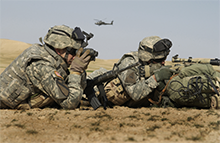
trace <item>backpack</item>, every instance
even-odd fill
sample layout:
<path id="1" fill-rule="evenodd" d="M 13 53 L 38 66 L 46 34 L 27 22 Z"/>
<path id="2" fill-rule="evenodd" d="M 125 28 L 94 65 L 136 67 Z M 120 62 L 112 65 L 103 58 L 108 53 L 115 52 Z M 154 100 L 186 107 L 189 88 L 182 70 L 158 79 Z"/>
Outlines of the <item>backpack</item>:
<path id="1" fill-rule="evenodd" d="M 166 88 L 166 95 L 173 104 L 170 104 L 176 107 L 185 107 L 206 108 L 210 108 L 211 104 L 212 96 L 216 94 L 219 96 L 219 91 L 220 73 L 214 70 L 212 66 L 209 64 L 192 64 L 192 65 L 182 68 L 179 74 L 171 79 L 167 84 L 168 84 Z"/>

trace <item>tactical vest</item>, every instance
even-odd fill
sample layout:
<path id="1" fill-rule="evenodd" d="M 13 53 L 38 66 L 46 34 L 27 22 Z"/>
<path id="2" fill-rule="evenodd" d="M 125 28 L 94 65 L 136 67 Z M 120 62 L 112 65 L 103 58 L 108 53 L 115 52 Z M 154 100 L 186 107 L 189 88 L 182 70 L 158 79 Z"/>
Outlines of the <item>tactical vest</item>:
<path id="1" fill-rule="evenodd" d="M 141 78 L 147 78 L 151 76 L 152 74 L 153 76 L 153 71 L 151 70 L 156 70 L 151 67 L 153 65 L 151 64 L 148 65 L 141 65 L 137 67 L 133 67 L 132 69 L 136 72 L 138 73 L 140 79 Z M 134 63 L 138 62 L 139 61 L 138 52 L 136 51 L 128 53 L 127 53 L 123 55 L 121 59 L 117 62 L 117 66 L 118 64 L 120 68 L 120 65 L 121 61 L 125 59 L 125 58 L 132 57 L 130 58 L 134 59 Z"/>
<path id="2" fill-rule="evenodd" d="M 32 62 L 36 60 L 43 60 L 51 63 L 50 67 L 51 66 L 54 67 L 60 74 L 65 80 L 69 73 L 67 73 L 68 69 L 67 65 L 65 62 L 61 57 L 48 47 L 46 45 L 42 46 L 38 44 L 34 44 L 17 57 L 2 73 L 0 76 L 0 80 L 1 84 L 0 89 L 0 101 L 4 103 L 6 105 L 11 108 L 16 108 L 17 105 L 23 101 L 28 99 L 29 97 L 37 92 L 42 91 L 46 93 L 43 88 L 38 89 L 30 82 L 29 78 L 25 72 L 26 71 L 26 67 Z"/>
<path id="3" fill-rule="evenodd" d="M 130 98 L 130 97 L 124 89 L 122 85 L 123 82 L 121 82 L 120 76 L 119 74 L 118 78 L 116 78 L 108 83 L 105 88 L 106 95 L 109 101 L 116 105 L 121 105 L 128 101 Z M 134 59 L 134 63 L 138 62 L 138 57 L 137 52 L 130 52 L 132 53 L 127 53 L 123 55 L 121 59 L 117 62 L 117 64 L 119 67 L 120 69 L 120 65 L 121 61 L 125 59 L 125 58 L 132 57 L 130 58 Z M 135 67 L 131 68 L 134 69 L 137 73 L 138 71 L 139 70 Z"/>
<path id="4" fill-rule="evenodd" d="M 135 62 L 131 64 L 133 64 L 139 61 L 138 54 L 138 52 L 136 51 L 128 53 L 127 53 L 123 55 L 121 59 L 118 61 L 116 65 L 118 65 L 120 69 L 120 64 L 125 58 L 129 58 L 129 57 L 133 59 L 134 61 Z M 136 67 L 131 68 L 136 72 L 139 72 L 138 68 Z M 120 80 L 120 76 L 119 74 L 119 78 Z"/>

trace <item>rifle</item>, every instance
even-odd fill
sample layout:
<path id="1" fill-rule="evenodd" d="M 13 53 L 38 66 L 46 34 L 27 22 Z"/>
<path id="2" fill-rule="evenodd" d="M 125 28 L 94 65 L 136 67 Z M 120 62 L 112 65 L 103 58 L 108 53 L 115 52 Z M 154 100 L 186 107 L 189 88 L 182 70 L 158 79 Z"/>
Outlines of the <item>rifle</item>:
<path id="1" fill-rule="evenodd" d="M 194 59 L 191 57 L 190 57 L 187 59 L 182 58 L 178 58 L 178 54 L 176 54 L 176 55 L 172 57 L 172 62 L 180 62 L 187 63 L 185 62 L 192 63 L 197 63 L 208 64 L 220 66 L 220 59 L 217 58 L 213 59 Z"/>
<path id="2" fill-rule="evenodd" d="M 118 74 L 126 70 L 139 65 L 141 64 L 138 62 L 121 69 L 120 70 L 116 64 L 114 64 L 113 69 L 103 74 L 98 76 L 91 80 L 89 79 L 87 79 L 87 86 L 84 91 L 84 95 L 85 94 L 94 110 L 95 110 L 101 106 L 101 104 L 95 94 L 94 89 L 93 89 L 95 85 L 97 86 L 100 94 L 98 96 L 102 97 L 104 109 L 106 110 L 107 103 L 110 108 L 111 106 L 110 104 L 109 106 L 108 100 L 106 96 L 106 94 L 104 90 L 104 83 L 108 82 L 112 80 L 117 77 Z"/>

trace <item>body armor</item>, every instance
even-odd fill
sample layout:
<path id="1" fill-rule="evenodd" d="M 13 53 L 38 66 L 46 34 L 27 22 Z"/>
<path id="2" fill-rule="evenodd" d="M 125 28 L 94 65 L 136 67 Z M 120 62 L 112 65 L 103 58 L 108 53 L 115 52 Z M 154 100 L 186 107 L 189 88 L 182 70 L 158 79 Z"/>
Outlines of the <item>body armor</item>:
<path id="1" fill-rule="evenodd" d="M 4 103 L 6 105 L 11 108 L 16 108 L 16 106 L 20 104 L 22 101 L 27 100 L 34 94 L 42 91 L 46 93 L 43 88 L 39 87 L 37 88 L 30 80 L 25 71 L 28 65 L 35 61 L 40 60 L 46 61 L 50 63 L 50 66 L 54 67 L 60 74 L 64 79 L 68 76 L 67 70 L 67 66 L 63 59 L 53 51 L 53 50 L 46 46 L 42 46 L 38 44 L 34 44 L 17 57 L 2 73 L 0 76 L 1 85 L 0 88 L 0 101 Z"/>

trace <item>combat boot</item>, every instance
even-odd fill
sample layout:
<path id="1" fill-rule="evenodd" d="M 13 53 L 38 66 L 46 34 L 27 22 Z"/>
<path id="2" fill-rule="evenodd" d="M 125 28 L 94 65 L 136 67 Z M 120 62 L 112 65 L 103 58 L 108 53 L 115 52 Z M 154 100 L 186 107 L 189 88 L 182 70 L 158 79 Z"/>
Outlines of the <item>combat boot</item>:
<path id="1" fill-rule="evenodd" d="M 220 109 L 220 97 L 216 94 L 212 96 L 211 99 L 211 105 L 210 109 Z"/>
<path id="2" fill-rule="evenodd" d="M 29 105 L 28 101 L 24 100 L 26 101 L 22 101 L 16 108 L 16 109 L 21 110 L 27 110 L 31 109 L 30 105 Z"/>

